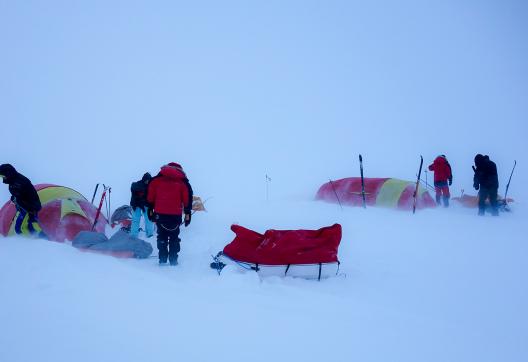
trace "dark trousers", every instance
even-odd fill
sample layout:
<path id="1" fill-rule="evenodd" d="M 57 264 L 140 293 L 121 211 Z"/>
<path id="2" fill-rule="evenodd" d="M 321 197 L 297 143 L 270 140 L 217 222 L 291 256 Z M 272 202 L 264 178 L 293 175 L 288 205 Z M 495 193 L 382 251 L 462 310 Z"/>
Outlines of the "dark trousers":
<path id="1" fill-rule="evenodd" d="M 435 189 L 436 203 L 439 205 L 442 198 L 445 207 L 449 207 L 449 201 L 450 195 L 448 183 L 447 181 L 444 181 L 440 182 L 436 182 L 434 183 Z"/>
<path id="2" fill-rule="evenodd" d="M 177 262 L 178 256 L 180 249 L 180 238 L 179 240 L 180 227 L 182 220 L 182 215 L 158 215 L 156 220 L 157 228 L 157 245 L 159 253 L 159 262 L 166 263 L 168 258 L 171 263 Z"/>
<path id="3" fill-rule="evenodd" d="M 492 215 L 497 216 L 498 214 L 497 192 L 497 188 L 483 188 L 481 185 L 479 192 L 479 215 L 484 215 L 485 210 L 486 206 L 486 200 L 489 199 L 491 210 Z"/>

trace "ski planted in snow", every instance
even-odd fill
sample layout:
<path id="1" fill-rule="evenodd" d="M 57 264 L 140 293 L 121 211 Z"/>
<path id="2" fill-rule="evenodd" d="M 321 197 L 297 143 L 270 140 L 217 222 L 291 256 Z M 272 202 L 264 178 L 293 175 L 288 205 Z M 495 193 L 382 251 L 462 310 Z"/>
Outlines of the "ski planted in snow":
<path id="1" fill-rule="evenodd" d="M 420 180 L 423 163 L 423 157 L 421 154 L 420 157 L 421 159 L 417 178 L 415 190 L 413 196 L 413 214 L 415 213 L 417 201 L 419 184 Z"/>
<path id="2" fill-rule="evenodd" d="M 92 204 L 93 205 L 95 198 L 96 195 L 98 190 L 99 184 L 98 182 L 95 187 L 95 188 L 91 202 Z"/>
<path id="3" fill-rule="evenodd" d="M 508 183 L 507 184 L 505 193 L 504 198 L 504 202 L 506 206 L 507 203 L 507 196 L 509 188 L 513 173 L 515 169 L 516 165 L 516 160 L 514 160 L 514 165 L 511 172 Z"/>
<path id="4" fill-rule="evenodd" d="M 366 208 L 366 204 L 365 189 L 364 183 L 363 166 L 363 161 L 362 156 L 360 153 L 359 155 L 360 168 L 361 182 L 361 188 L 362 202 L 363 208 Z"/>
<path id="5" fill-rule="evenodd" d="M 92 226 L 92 231 L 94 231 L 100 215 L 101 211 L 107 192 L 110 192 L 111 188 L 106 186 L 103 184 L 104 189 L 103 190 L 98 208 L 95 216 L 93 225 Z"/>

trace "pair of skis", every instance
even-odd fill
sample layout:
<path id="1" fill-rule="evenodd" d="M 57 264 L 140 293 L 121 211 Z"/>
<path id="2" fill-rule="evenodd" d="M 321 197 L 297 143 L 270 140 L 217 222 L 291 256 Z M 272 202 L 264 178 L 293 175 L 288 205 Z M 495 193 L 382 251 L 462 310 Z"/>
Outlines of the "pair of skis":
<path id="1" fill-rule="evenodd" d="M 421 178 L 421 174 L 423 165 L 423 158 L 420 154 L 420 164 L 418 173 L 417 177 L 415 190 L 413 194 L 413 214 L 415 213 L 416 209 L 417 199 L 418 195 L 419 183 Z M 361 153 L 359 156 L 360 167 L 361 181 L 361 193 L 362 197 L 363 207 L 366 208 L 366 202 L 364 182 L 363 167 L 363 161 Z"/>
<path id="2" fill-rule="evenodd" d="M 417 199 L 418 195 L 419 183 L 421 178 L 421 174 L 423 165 L 423 158 L 420 154 L 420 164 L 418 173 L 417 177 L 415 190 L 413 194 L 413 214 L 415 213 L 416 209 Z M 366 202 L 364 182 L 363 167 L 363 161 L 361 153 L 359 156 L 360 167 L 361 181 L 361 193 L 362 197 L 363 207 L 366 208 Z"/>
<path id="3" fill-rule="evenodd" d="M 422 176 L 423 158 L 420 154 L 420 167 L 418 170 L 418 175 L 416 178 L 416 187 L 414 191 L 413 198 L 413 215 L 416 211 L 416 201 L 418 198 L 418 188 L 420 185 L 420 177 Z M 366 208 L 367 204 L 365 198 L 365 180 L 363 176 L 363 158 L 360 153 L 359 158 L 359 169 L 361 173 L 361 196 L 363 199 L 363 207 Z"/>
<path id="4" fill-rule="evenodd" d="M 108 220 L 110 220 L 110 199 L 111 187 L 109 187 L 103 184 L 103 190 L 99 204 L 96 213 L 93 225 L 92 226 L 92 231 L 94 231 L 98 221 L 106 195 L 108 192 L 107 208 Z M 92 205 L 94 201 L 99 187 L 99 184 L 96 184 L 96 185 L 92 199 Z"/>

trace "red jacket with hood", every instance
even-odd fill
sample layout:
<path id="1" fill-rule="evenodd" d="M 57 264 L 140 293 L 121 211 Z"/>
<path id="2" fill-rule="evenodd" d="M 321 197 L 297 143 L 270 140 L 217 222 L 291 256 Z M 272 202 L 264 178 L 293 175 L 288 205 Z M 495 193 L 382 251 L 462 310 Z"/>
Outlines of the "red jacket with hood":
<path id="1" fill-rule="evenodd" d="M 447 182 L 448 180 L 452 180 L 452 176 L 451 167 L 447 160 L 445 156 L 438 156 L 430 166 L 428 167 L 430 171 L 434 171 L 434 182 Z"/>
<path id="2" fill-rule="evenodd" d="M 152 179 L 149 185 L 148 190 L 147 200 L 153 207 L 155 213 L 165 215 L 182 215 L 183 212 L 190 214 L 192 207 L 192 189 L 186 176 L 179 164 L 173 162 L 161 167 L 160 173 Z"/>

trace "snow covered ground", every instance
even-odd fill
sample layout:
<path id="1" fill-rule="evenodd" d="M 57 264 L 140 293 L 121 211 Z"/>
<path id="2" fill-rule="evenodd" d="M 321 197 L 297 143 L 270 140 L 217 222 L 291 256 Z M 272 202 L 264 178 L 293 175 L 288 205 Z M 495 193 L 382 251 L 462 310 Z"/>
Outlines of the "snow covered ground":
<path id="1" fill-rule="evenodd" d="M 228 268 L 219 276 L 209 268 L 210 256 L 233 238 L 228 228 L 232 214 L 211 202 L 209 213 L 197 214 L 191 228 L 184 230 L 180 265 L 175 268 L 159 268 L 155 259 L 127 260 L 80 252 L 65 244 L 9 237 L 0 243 L 0 281 L 2 333 L 0 356 L 2 361 L 56 360 L 97 361 L 165 361 L 182 360 L 207 361 L 246 358 L 258 361 L 274 360 L 399 361 L 523 361 L 528 352 L 525 338 L 528 332 L 527 244 L 524 237 L 523 210 L 496 218 L 476 218 L 474 211 L 460 208 L 428 210 L 416 214 L 376 209 L 340 209 L 335 205 L 306 200 L 284 204 L 256 204 L 242 206 L 241 214 L 249 215 L 259 207 L 264 220 L 257 221 L 247 216 L 240 220 L 242 224 L 259 229 L 266 224 L 282 227 L 319 227 L 335 222 L 342 223 L 344 233 L 339 255 L 342 263 L 341 276 L 319 282 L 288 278 L 267 278 L 260 280 L 255 273 Z"/>
<path id="2" fill-rule="evenodd" d="M 184 230 L 179 267 L 160 269 L 155 260 L 125 260 L 81 252 L 65 244 L 18 238 L 0 238 L 0 361 L 225 361 L 242 359 L 254 361 L 526 361 L 528 354 L 527 238 L 528 88 L 528 2 L 519 0 L 426 2 L 416 0 L 360 2 L 348 1 L 204 1 L 189 3 L 174 1 L 0 1 L 0 163 L 11 163 L 35 183 L 51 183 L 72 187 L 90 198 L 97 181 L 112 186 L 112 208 L 128 203 L 130 183 L 172 161 L 182 163 L 197 194 L 207 201 L 208 213 L 196 213 L 190 227 Z M 454 171 L 452 194 L 473 193 L 471 164 L 476 153 L 488 154 L 497 164 L 502 195 L 515 158 L 518 163 L 509 194 L 515 201 L 512 213 L 478 218 L 475 210 L 452 207 L 409 213 L 380 209 L 345 208 L 312 200 L 319 186 L 331 179 L 359 176 L 358 153 L 363 153 L 366 177 L 392 177 L 413 181 L 421 153 L 427 166 L 438 154 L 446 154 Z M 317 228 L 338 222 L 344 226 L 340 254 L 342 276 L 319 282 L 285 278 L 260 279 L 255 275 L 226 268 L 220 277 L 209 268 L 210 258 L 234 237 L 229 228 L 233 222 L 261 232 L 267 229 Z M 0 203 L 9 198 L 8 188 L 0 184 Z M 265 174 L 272 178 L 267 202 Z"/>

